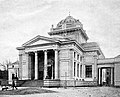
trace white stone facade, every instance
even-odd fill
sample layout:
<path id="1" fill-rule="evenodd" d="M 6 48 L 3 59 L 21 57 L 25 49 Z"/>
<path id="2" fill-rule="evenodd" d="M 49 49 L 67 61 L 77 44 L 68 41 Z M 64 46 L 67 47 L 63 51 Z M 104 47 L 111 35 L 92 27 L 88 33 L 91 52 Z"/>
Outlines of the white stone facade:
<path id="1" fill-rule="evenodd" d="M 99 62 L 98 64 L 98 60 L 102 60 L 105 59 L 105 58 L 100 48 L 97 43 L 93 42 L 87 42 L 88 38 L 88 37 L 80 21 L 76 19 L 75 20 L 72 16 L 68 16 L 63 20 L 58 23 L 56 28 L 51 27 L 51 32 L 47 32 L 51 37 L 52 38 L 48 37 L 41 36 L 39 35 L 25 43 L 20 47 L 17 47 L 17 50 L 19 50 L 19 80 L 46 80 L 48 79 L 53 81 L 54 80 L 59 80 L 61 81 L 68 80 L 69 85 L 73 86 L 73 84 L 78 86 L 82 85 L 82 83 L 92 82 L 95 83 L 101 83 L 100 76 L 101 78 L 100 72 L 101 74 L 99 65 L 103 63 Z M 78 82 L 75 84 L 74 81 Z M 111 80 L 114 80 L 114 79 L 111 78 Z M 117 76 L 116 78 L 115 80 L 117 80 Z M 118 83 L 117 81 L 116 84 Z"/>

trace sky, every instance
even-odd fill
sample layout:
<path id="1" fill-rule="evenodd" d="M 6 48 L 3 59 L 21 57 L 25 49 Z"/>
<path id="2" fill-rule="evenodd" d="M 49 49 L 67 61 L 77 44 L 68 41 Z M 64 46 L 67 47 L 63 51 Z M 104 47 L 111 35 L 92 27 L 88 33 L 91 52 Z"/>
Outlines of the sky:
<path id="1" fill-rule="evenodd" d="M 6 60 L 10 60 L 12 62 L 18 60 L 18 52 L 15 47 L 20 47 L 22 44 L 38 35 L 47 36 L 48 36 L 47 32 L 49 32 L 52 24 L 54 25 L 54 28 L 57 24 L 57 23 L 66 18 L 69 14 L 76 19 L 78 19 L 82 22 L 84 30 L 86 30 L 86 32 L 89 38 L 88 42 L 97 42 L 101 48 L 106 58 L 112 58 L 120 54 L 120 0 L 0 0 L 0 63 L 6 62 Z"/>

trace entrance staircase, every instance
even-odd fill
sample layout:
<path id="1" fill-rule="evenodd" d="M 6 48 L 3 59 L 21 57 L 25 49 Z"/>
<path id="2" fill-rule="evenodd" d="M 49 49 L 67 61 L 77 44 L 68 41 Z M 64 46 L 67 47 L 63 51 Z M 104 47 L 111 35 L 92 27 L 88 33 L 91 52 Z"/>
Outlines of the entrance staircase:
<path id="1" fill-rule="evenodd" d="M 25 87 L 43 87 L 43 80 L 19 80 L 17 84 L 18 86 Z"/>

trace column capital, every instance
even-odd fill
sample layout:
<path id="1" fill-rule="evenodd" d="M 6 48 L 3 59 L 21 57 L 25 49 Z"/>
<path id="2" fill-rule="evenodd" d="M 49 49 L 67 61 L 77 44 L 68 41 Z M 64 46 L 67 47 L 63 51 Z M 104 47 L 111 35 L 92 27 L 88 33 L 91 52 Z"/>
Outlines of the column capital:
<path id="1" fill-rule="evenodd" d="M 54 51 L 59 51 L 59 49 L 54 49 Z"/>
<path id="2" fill-rule="evenodd" d="M 37 53 L 37 51 L 34 51 L 34 53 Z"/>
<path id="3" fill-rule="evenodd" d="M 47 48 L 46 50 L 43 50 L 43 52 L 48 52 Z"/>

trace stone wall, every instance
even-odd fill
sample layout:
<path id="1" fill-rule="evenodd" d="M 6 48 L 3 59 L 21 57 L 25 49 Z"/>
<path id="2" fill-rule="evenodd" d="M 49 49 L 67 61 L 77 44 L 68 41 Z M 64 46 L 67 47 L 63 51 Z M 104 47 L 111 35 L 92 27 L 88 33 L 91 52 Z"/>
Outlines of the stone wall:
<path id="1" fill-rule="evenodd" d="M 92 81 L 97 80 L 97 75 L 98 77 L 97 72 L 98 72 L 97 69 L 97 60 L 98 56 L 96 52 L 95 51 L 93 52 L 87 52 L 84 54 L 84 58 L 83 61 L 84 67 L 87 65 L 92 65 L 92 78 L 85 78 L 85 81 Z M 85 68 L 83 69 L 85 70 Z M 84 71 L 84 72 L 85 72 L 86 71 Z"/>
<path id="2" fill-rule="evenodd" d="M 120 86 L 120 63 L 116 63 L 114 69 L 114 85 L 116 86 Z"/>
<path id="3" fill-rule="evenodd" d="M 63 87 L 68 86 L 69 87 L 73 87 L 86 86 L 97 86 L 97 82 L 95 81 L 87 81 L 73 80 L 60 80 L 60 84 L 61 88 L 63 85 Z"/>
<path id="4" fill-rule="evenodd" d="M 19 65 L 20 71 L 19 70 L 20 74 L 20 79 L 24 80 L 27 79 L 28 79 L 28 53 L 23 53 L 21 56 L 21 60 Z"/>
<path id="5" fill-rule="evenodd" d="M 59 74 L 60 79 L 65 79 L 65 76 L 68 78 L 66 79 L 70 78 L 70 73 L 71 69 L 70 71 L 71 67 L 70 69 L 71 64 L 70 61 L 71 63 L 70 59 L 71 61 L 70 56 L 70 50 L 68 49 L 64 50 L 60 50 L 59 55 L 59 72 L 60 76 Z"/>

